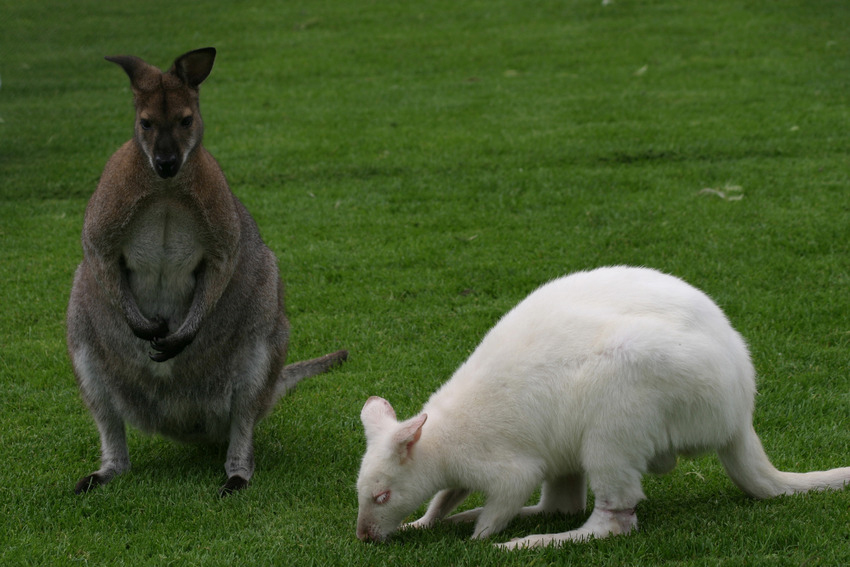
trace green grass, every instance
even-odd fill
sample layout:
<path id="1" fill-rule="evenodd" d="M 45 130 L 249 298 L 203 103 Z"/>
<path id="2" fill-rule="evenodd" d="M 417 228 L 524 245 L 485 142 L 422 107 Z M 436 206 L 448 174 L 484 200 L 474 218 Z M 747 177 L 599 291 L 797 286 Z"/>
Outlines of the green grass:
<path id="1" fill-rule="evenodd" d="M 541 283 L 571 271 L 619 263 L 651 266 L 682 276 L 714 297 L 749 341 L 761 382 L 755 424 L 775 465 L 794 471 L 850 465 L 850 158 L 850 5 L 842 0 L 616 0 L 606 7 L 598 0 L 376 2 L 364 0 L 265 2 L 76 2 L 0 0 L 0 429 L 4 463 L 0 479 L 0 564 L 219 565 L 834 565 L 850 563 L 850 491 L 753 502 L 731 485 L 714 456 L 684 462 L 670 475 L 645 479 L 647 498 L 638 508 L 640 530 L 634 535 L 561 548 L 501 555 L 486 542 L 469 542 L 470 526 L 448 526 L 402 535 L 386 546 L 360 544 L 355 537 L 357 467 L 365 444 L 357 415 L 367 396 L 379 393 L 409 417 L 464 359 L 499 316 Z M 64 343 L 64 311 L 80 248 L 82 213 L 108 156 L 131 134 L 129 81 L 102 56 L 130 52 L 163 67 L 184 51 L 209 45 L 219 48 L 217 66 L 201 90 L 208 145 L 280 259 L 292 325 L 292 361 L 347 347 L 352 357 L 342 369 L 305 383 L 257 428 L 257 472 L 249 490 L 221 501 L 215 491 L 223 481 L 224 449 L 182 446 L 130 432 L 132 471 L 85 497 L 72 494 L 73 482 L 98 465 L 97 430 L 77 394 Z M 578 526 L 584 518 L 534 518 L 514 521 L 496 540 Z"/>

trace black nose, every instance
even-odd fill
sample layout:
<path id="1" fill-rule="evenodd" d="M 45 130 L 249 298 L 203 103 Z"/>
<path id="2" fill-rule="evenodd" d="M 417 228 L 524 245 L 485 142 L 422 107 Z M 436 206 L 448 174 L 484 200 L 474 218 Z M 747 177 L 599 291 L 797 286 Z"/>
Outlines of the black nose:
<path id="1" fill-rule="evenodd" d="M 157 155 L 155 158 L 155 169 L 158 175 L 163 178 L 169 178 L 174 176 L 179 169 L 178 160 L 178 156 L 175 154 L 170 154 L 166 155 Z"/>

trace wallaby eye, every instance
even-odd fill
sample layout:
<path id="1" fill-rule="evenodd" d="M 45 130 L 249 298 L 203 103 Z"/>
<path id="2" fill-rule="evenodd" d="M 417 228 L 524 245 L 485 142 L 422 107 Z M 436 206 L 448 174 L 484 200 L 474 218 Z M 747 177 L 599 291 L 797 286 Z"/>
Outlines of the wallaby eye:
<path id="1" fill-rule="evenodd" d="M 150 120 L 146 119 L 140 119 L 140 125 L 143 130 L 149 130 L 152 128 L 152 124 Z"/>
<path id="2" fill-rule="evenodd" d="M 388 490 L 381 492 L 373 497 L 374 502 L 377 504 L 382 505 L 388 502 L 390 499 L 391 492 Z"/>
<path id="3" fill-rule="evenodd" d="M 181 120 L 181 126 L 185 128 L 186 128 L 190 127 L 193 123 L 193 117 L 191 116 L 187 116 Z"/>

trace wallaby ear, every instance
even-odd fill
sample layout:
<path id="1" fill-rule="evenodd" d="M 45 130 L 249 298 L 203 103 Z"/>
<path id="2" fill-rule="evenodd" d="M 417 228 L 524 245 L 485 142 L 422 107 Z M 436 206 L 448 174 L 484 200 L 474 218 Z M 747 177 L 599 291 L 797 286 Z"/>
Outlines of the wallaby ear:
<path id="1" fill-rule="evenodd" d="M 147 84 L 145 77 L 152 73 L 159 75 L 160 71 L 140 58 L 135 56 L 125 55 L 117 56 L 105 56 L 106 60 L 117 64 L 121 66 L 129 77 L 134 90 L 146 90 L 152 86 Z"/>
<path id="2" fill-rule="evenodd" d="M 185 83 L 191 88 L 196 89 L 209 75 L 212 69 L 216 54 L 216 49 L 212 47 L 189 51 L 176 59 L 171 70 Z"/>
<path id="3" fill-rule="evenodd" d="M 396 451 L 402 464 L 412 457 L 412 452 L 415 445 L 421 437 L 423 425 L 427 419 L 427 414 L 423 413 L 407 421 L 402 423 L 400 428 L 393 437 L 393 442 L 396 447 Z"/>
<path id="4" fill-rule="evenodd" d="M 386 400 L 377 396 L 372 396 L 367 400 L 362 409 L 360 417 L 364 427 L 367 439 L 383 428 L 387 422 L 396 422 L 396 415 L 390 403 Z"/>

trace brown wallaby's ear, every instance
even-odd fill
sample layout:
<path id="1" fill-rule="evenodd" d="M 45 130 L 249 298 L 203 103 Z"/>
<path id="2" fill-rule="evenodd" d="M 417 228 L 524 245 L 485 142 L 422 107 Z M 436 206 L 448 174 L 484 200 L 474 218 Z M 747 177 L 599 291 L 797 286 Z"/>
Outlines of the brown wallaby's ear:
<path id="1" fill-rule="evenodd" d="M 153 67 L 140 58 L 134 56 L 124 55 L 118 56 L 105 56 L 106 60 L 120 65 L 125 71 L 129 77 L 134 88 L 140 87 L 142 82 L 142 77 L 149 72 Z"/>
<path id="2" fill-rule="evenodd" d="M 191 51 L 182 55 L 176 59 L 171 70 L 185 83 L 190 87 L 196 89 L 209 75 L 212 69 L 216 54 L 216 49 L 211 47 Z"/>

